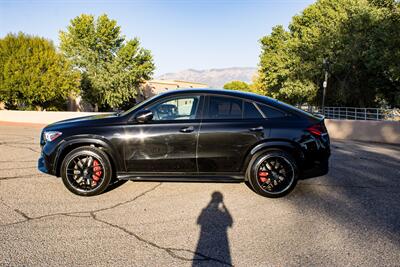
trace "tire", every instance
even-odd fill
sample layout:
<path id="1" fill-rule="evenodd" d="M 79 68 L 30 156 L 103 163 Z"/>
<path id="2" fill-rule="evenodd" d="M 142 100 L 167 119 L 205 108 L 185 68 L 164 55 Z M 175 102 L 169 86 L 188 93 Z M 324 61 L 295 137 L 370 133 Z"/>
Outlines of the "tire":
<path id="1" fill-rule="evenodd" d="M 249 180 L 245 180 L 244 182 L 247 187 L 254 192 L 255 192 L 255 191 L 252 186 Z"/>
<path id="2" fill-rule="evenodd" d="M 296 162 L 290 154 L 281 150 L 268 150 L 261 154 L 257 155 L 250 161 L 247 173 L 248 183 L 253 191 L 262 196 L 272 198 L 277 198 L 286 195 L 293 190 L 297 183 L 298 177 L 298 170 Z"/>
<path id="3" fill-rule="evenodd" d="M 67 154 L 62 163 L 60 171 L 63 183 L 68 190 L 77 195 L 84 196 L 92 196 L 100 194 L 106 190 L 112 179 L 112 166 L 108 157 L 107 154 L 100 149 L 95 147 L 83 146 L 85 147 L 78 147 Z"/>

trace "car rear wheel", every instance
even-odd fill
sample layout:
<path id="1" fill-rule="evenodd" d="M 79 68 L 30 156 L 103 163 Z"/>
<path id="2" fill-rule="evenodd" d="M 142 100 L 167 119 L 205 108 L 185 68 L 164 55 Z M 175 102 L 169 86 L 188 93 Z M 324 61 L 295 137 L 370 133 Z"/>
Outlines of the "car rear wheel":
<path id="1" fill-rule="evenodd" d="M 248 173 L 248 181 L 252 189 L 259 194 L 266 197 L 275 198 L 283 196 L 289 193 L 296 185 L 298 177 L 298 171 L 296 162 L 290 154 L 284 151 L 278 150 L 270 150 L 260 155 L 250 162 Z"/>
<path id="2" fill-rule="evenodd" d="M 111 164 L 105 152 L 98 148 L 85 146 L 77 148 L 68 153 L 64 159 L 61 168 L 61 176 L 64 184 L 68 190 L 77 195 L 86 196 L 91 196 L 100 194 L 107 188 L 110 183 L 112 176 L 112 169 Z"/>

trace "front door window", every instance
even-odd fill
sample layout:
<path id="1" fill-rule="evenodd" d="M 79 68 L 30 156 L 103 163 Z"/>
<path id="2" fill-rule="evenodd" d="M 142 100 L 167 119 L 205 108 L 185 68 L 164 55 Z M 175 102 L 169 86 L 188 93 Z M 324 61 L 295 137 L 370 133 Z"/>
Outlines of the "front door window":
<path id="1" fill-rule="evenodd" d="M 159 103 L 149 109 L 153 112 L 153 121 L 160 121 L 183 120 L 194 120 L 196 117 L 196 113 L 198 105 L 199 99 L 198 95 L 190 97 L 170 99 L 163 102 Z"/>

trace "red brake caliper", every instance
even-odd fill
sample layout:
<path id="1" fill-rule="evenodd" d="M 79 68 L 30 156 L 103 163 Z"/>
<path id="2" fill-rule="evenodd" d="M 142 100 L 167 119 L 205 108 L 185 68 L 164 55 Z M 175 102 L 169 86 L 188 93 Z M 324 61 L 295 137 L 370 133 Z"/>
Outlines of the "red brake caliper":
<path id="1" fill-rule="evenodd" d="M 100 178 L 102 174 L 102 169 L 100 163 L 99 164 L 98 160 L 94 160 L 93 163 L 93 170 L 94 174 L 92 176 L 93 181 L 97 182 Z"/>
<path id="2" fill-rule="evenodd" d="M 264 183 L 265 182 L 266 182 L 268 178 L 267 179 L 268 173 L 269 172 L 263 171 L 259 171 L 258 175 L 259 177 L 260 182 Z"/>

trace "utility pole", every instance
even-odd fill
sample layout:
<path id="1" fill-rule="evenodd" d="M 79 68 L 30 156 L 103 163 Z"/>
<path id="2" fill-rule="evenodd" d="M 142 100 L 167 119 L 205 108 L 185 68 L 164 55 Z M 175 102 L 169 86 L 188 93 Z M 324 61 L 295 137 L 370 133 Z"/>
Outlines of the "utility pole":
<path id="1" fill-rule="evenodd" d="M 323 89 L 322 104 L 322 112 L 324 116 L 325 114 L 325 104 L 326 90 L 328 83 L 328 79 L 329 63 L 328 59 L 324 58 L 323 61 L 323 66 L 325 73 L 323 85 Z"/>

